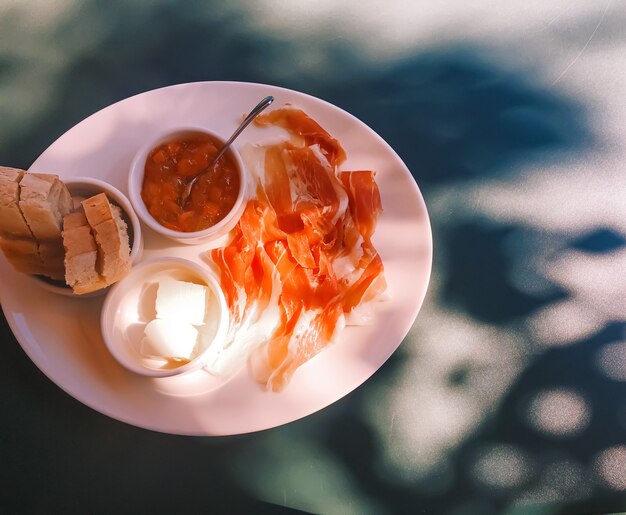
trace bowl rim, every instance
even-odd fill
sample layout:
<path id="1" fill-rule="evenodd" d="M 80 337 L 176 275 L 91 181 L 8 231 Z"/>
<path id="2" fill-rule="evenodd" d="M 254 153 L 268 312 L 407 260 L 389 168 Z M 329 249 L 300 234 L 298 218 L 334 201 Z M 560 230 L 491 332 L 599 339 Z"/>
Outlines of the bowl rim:
<path id="1" fill-rule="evenodd" d="M 133 268 L 128 275 L 110 288 L 106 295 L 100 314 L 100 327 L 104 343 L 109 351 L 119 364 L 130 371 L 144 376 L 156 378 L 178 376 L 207 366 L 206 357 L 213 352 L 213 345 L 225 344 L 230 324 L 230 316 L 224 293 L 216 275 L 208 266 L 204 267 L 199 264 L 184 258 L 170 257 L 157 257 L 145 260 Z M 220 317 L 215 335 L 210 345 L 192 360 L 178 367 L 166 369 L 152 368 L 141 364 L 137 361 L 127 359 L 126 354 L 119 351 L 119 346 L 126 343 L 126 339 L 116 340 L 112 333 L 112 322 L 119 310 L 119 305 L 125 294 L 125 288 L 130 287 L 144 275 L 147 279 L 151 268 L 157 268 L 164 270 L 175 268 L 185 268 L 190 270 L 206 284 L 211 290 L 218 302 L 220 310 Z"/>
<path id="2" fill-rule="evenodd" d="M 224 218 L 214 225 L 199 231 L 188 232 L 172 230 L 160 224 L 149 212 L 143 200 L 141 193 L 146 159 L 149 152 L 157 146 L 178 134 L 191 133 L 204 133 L 224 143 L 228 139 L 215 130 L 198 125 L 181 125 L 167 128 L 159 132 L 156 137 L 145 143 L 139 148 L 133 157 L 129 170 L 128 179 L 128 189 L 130 201 L 140 220 L 157 233 L 176 240 L 201 240 L 206 241 L 223 235 L 222 230 L 232 224 L 235 217 L 237 221 L 243 212 L 248 191 L 248 173 L 241 154 L 233 143 L 227 151 L 233 157 L 239 169 L 240 179 L 240 189 L 234 205 Z"/>

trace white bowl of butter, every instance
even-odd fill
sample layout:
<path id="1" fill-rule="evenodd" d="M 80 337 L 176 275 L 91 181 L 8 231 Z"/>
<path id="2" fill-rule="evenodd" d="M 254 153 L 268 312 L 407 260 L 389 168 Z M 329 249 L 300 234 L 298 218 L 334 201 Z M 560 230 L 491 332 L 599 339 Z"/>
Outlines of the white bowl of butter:
<path id="1" fill-rule="evenodd" d="M 216 277 L 209 268 L 184 259 L 172 258 L 145 261 L 135 266 L 125 278 L 111 288 L 106 297 L 101 314 L 101 329 L 104 341 L 112 355 L 126 368 L 138 374 L 153 377 L 165 377 L 179 375 L 207 366 L 221 351 L 227 336 L 229 323 L 228 310 L 223 292 Z"/>

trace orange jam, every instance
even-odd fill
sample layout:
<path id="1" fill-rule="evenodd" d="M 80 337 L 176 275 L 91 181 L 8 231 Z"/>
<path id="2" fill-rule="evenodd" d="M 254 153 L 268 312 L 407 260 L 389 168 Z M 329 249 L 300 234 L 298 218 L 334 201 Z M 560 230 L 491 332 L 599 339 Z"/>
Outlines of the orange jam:
<path id="1" fill-rule="evenodd" d="M 179 204 L 184 185 L 196 175 L 204 170 L 224 144 L 208 134 L 198 133 L 193 135 L 163 143 L 154 148 L 147 156 L 141 196 L 150 214 L 164 227 L 181 232 L 192 232 L 206 229 L 216 224 L 225 217 L 233 207 L 239 193 L 241 180 L 239 168 L 231 152 L 226 152 L 213 167 L 211 171 L 199 178 L 192 189 L 190 198 L 182 208 Z"/>

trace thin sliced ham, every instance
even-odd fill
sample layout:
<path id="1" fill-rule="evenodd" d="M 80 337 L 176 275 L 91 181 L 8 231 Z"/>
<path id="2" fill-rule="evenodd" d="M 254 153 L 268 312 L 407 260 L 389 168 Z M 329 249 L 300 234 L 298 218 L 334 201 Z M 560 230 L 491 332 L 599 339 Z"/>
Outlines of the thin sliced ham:
<path id="1" fill-rule="evenodd" d="M 256 122 L 259 126 L 277 125 L 289 131 L 290 140 L 256 150 L 263 153 L 263 166 L 256 173 L 256 197 L 249 201 L 228 245 L 211 251 L 210 258 L 217 267 L 231 314 L 230 341 L 212 368 L 222 373 L 233 365 L 225 362 L 236 358 L 237 352 L 247 355 L 254 378 L 269 390 L 280 391 L 286 386 L 296 370 L 332 342 L 345 325 L 345 316 L 360 305 L 378 298 L 386 288 L 383 264 L 372 242 L 377 220 L 383 208 L 373 171 L 338 171 L 346 157 L 340 143 L 302 110 L 283 108 L 257 117 Z"/>

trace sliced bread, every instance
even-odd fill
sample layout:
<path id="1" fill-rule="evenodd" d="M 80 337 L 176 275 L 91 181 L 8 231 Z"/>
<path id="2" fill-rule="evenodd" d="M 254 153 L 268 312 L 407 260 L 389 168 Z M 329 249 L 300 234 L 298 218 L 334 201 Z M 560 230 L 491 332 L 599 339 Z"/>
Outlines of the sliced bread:
<path id="1" fill-rule="evenodd" d="M 120 207 L 111 204 L 104 192 L 82 201 L 82 205 L 87 219 L 94 233 L 99 255 L 99 267 L 98 271 L 109 284 L 116 282 L 125 276 L 131 268 L 129 241 L 126 222 L 122 219 Z"/>
<path id="2" fill-rule="evenodd" d="M 65 250 L 65 280 L 75 293 L 82 294 L 93 292 L 107 286 L 106 282 L 97 271 L 98 249 L 90 226 L 81 207 L 80 210 L 69 214 L 64 217 L 63 238 L 63 243 Z"/>
<path id="3" fill-rule="evenodd" d="M 30 274 L 44 275 L 54 279 L 64 280 L 78 295 L 101 289 L 123 278 L 131 268 L 128 229 L 119 207 L 110 203 L 106 195 L 101 193 L 87 199 L 78 204 L 74 202 L 66 186 L 56 175 L 32 173 L 12 168 L 0 167 L 0 249 L 16 270 Z"/>
<path id="4" fill-rule="evenodd" d="M 31 174 L 16 168 L 0 167 L 0 236 L 2 240 L 0 247 L 10 263 L 19 271 L 31 274 L 44 275 L 54 279 L 64 279 L 63 249 L 58 220 L 69 208 L 71 198 L 67 189 L 56 175 L 38 174 Z M 35 231 L 41 236 L 39 239 Z"/>
<path id="5" fill-rule="evenodd" d="M 39 252 L 37 243 L 32 239 L 8 237 L 0 236 L 0 248 L 9 262 L 17 271 L 29 274 L 36 274 L 43 275 L 46 269 L 41 259 Z"/>
<path id="6" fill-rule="evenodd" d="M 32 233 L 37 241 L 61 241 L 61 234 L 63 226 L 63 217 L 72 210 L 72 201 L 71 196 L 66 186 L 55 174 L 25 173 L 20 182 L 19 207 Z"/>
<path id="7" fill-rule="evenodd" d="M 23 177 L 25 172 L 19 169 L 4 167 L 0 167 L 0 233 L 7 236 L 32 239 L 33 236 L 18 205 L 20 192 L 20 181 Z"/>

